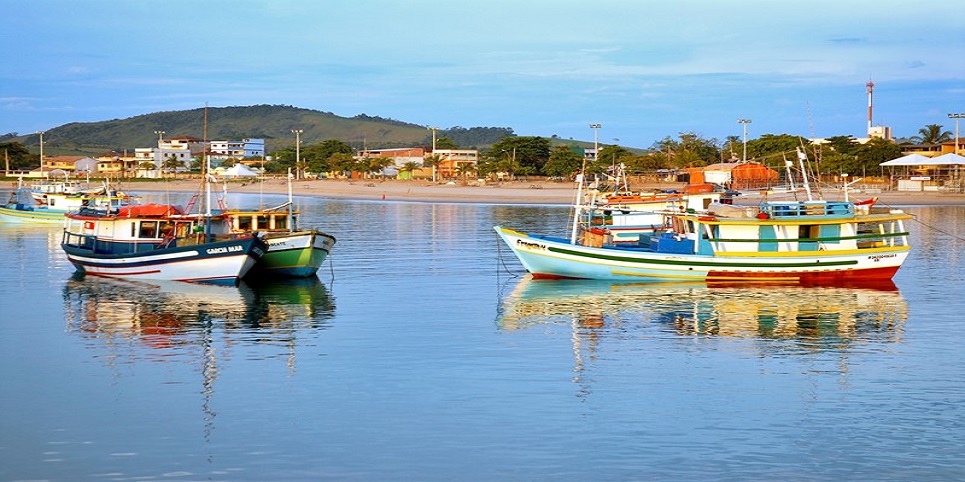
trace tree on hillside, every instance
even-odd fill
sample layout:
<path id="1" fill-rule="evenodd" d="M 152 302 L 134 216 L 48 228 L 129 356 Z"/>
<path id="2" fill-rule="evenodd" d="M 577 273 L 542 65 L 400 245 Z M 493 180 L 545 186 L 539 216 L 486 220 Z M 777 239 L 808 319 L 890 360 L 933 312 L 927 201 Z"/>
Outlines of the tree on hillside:
<path id="1" fill-rule="evenodd" d="M 508 156 L 512 158 L 516 168 L 514 174 L 521 174 L 525 175 L 542 173 L 544 165 L 550 157 L 550 143 L 548 139 L 540 137 L 526 137 L 507 137 L 492 145 L 491 152 L 496 156 Z"/>
<path id="2" fill-rule="evenodd" d="M 26 146 L 18 142 L 4 142 L 0 144 L 0 155 L 3 159 L 0 159 L 0 164 L 5 170 L 9 161 L 9 170 L 25 170 L 34 168 L 39 166 L 39 156 L 32 156 Z"/>
<path id="3" fill-rule="evenodd" d="M 568 145 L 562 144 L 555 147 L 550 154 L 549 158 L 543 167 L 543 173 L 550 177 L 570 178 L 573 174 L 578 173 L 582 165 L 583 157 L 576 153 Z"/>
<path id="4" fill-rule="evenodd" d="M 802 137 L 785 134 L 776 135 L 772 134 L 764 134 L 758 138 L 747 141 L 748 160 L 760 163 L 772 168 L 779 168 L 783 169 L 784 161 L 789 156 L 795 153 L 797 149 L 808 144 Z"/>
<path id="5" fill-rule="evenodd" d="M 616 145 L 609 145 L 601 147 L 595 163 L 599 169 L 606 169 L 624 162 L 629 158 L 633 157 L 633 153 L 627 149 Z"/>
<path id="6" fill-rule="evenodd" d="M 346 143 L 337 139 L 329 139 L 319 143 L 306 146 L 301 149 L 300 156 L 307 170 L 316 173 L 328 172 L 329 168 L 329 160 L 335 153 L 353 154 L 354 150 Z"/>
<path id="7" fill-rule="evenodd" d="M 476 148 L 493 144 L 503 138 L 514 136 L 513 129 L 509 128 L 491 127 L 478 127 L 466 128 L 457 126 L 440 131 L 440 134 L 450 139 L 456 144 L 462 146 L 475 146 L 471 148 Z M 431 141 L 431 136 L 427 136 L 425 143 L 428 145 Z M 438 145 L 438 138 L 437 141 L 437 148 L 445 148 Z M 458 147 L 451 147 L 457 150 Z"/>
<path id="8" fill-rule="evenodd" d="M 653 150 L 660 152 L 667 158 L 665 162 L 668 166 L 678 168 L 703 166 L 718 161 L 720 151 L 716 139 L 705 139 L 693 132 L 680 132 L 678 141 L 668 136 L 653 145 Z"/>
<path id="9" fill-rule="evenodd" d="M 743 154 L 743 138 L 740 136 L 733 135 L 731 136 L 727 136 L 721 149 L 722 153 L 725 158 L 742 158 Z"/>
<path id="10" fill-rule="evenodd" d="M 451 138 L 447 137 L 440 137 L 436 139 L 435 148 L 438 149 L 461 149 Z"/>
<path id="11" fill-rule="evenodd" d="M 880 173 L 880 163 L 901 157 L 901 147 L 889 140 L 875 138 L 864 144 L 854 144 L 850 149 L 842 149 L 842 153 L 836 149 L 822 158 L 822 172 L 836 174 L 849 174 L 853 176 L 866 176 L 869 172 L 874 175 Z"/>
<path id="12" fill-rule="evenodd" d="M 942 131 L 943 125 L 931 124 L 919 129 L 919 134 L 911 137 L 910 139 L 920 144 L 928 145 L 933 144 L 939 144 L 951 140 L 953 134 L 949 131 Z"/>

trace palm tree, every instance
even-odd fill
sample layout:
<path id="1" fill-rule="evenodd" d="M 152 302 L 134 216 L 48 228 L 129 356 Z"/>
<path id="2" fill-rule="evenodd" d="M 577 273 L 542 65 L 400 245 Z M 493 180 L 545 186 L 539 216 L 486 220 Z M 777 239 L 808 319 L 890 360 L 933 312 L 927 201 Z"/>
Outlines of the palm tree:
<path id="1" fill-rule="evenodd" d="M 436 182 L 436 167 L 440 164 L 441 160 L 441 156 L 435 154 L 425 155 L 423 162 L 423 166 L 427 166 L 431 167 L 432 171 L 432 182 Z"/>
<path id="2" fill-rule="evenodd" d="M 174 177 L 177 178 L 177 169 L 184 166 L 174 155 L 171 155 L 163 161 L 161 166 L 165 171 L 174 173 Z"/>
<path id="3" fill-rule="evenodd" d="M 412 172 L 419 168 L 419 164 L 415 162 L 409 161 L 399 168 L 400 173 L 408 173 L 408 176 L 399 176 L 405 178 L 412 179 Z"/>
<path id="4" fill-rule="evenodd" d="M 931 124 L 919 129 L 919 135 L 913 136 L 910 139 L 920 144 L 939 144 L 950 140 L 953 134 L 949 131 L 942 131 L 943 125 Z"/>

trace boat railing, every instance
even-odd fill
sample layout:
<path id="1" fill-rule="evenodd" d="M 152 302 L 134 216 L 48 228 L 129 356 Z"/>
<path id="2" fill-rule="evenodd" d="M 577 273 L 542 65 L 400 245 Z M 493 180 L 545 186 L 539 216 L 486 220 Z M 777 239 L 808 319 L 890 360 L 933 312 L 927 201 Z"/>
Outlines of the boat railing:
<path id="1" fill-rule="evenodd" d="M 125 242 L 111 241 L 100 239 L 95 234 L 84 234 L 64 230 L 63 245 L 86 250 L 99 254 L 130 254 L 153 251 L 158 248 L 163 240 L 156 240 L 148 242 Z"/>
<path id="2" fill-rule="evenodd" d="M 849 202 L 833 201 L 826 202 L 770 202 L 762 203 L 760 207 L 761 212 L 772 218 L 793 218 L 809 216 L 840 217 L 849 217 L 855 214 L 854 204 Z"/>

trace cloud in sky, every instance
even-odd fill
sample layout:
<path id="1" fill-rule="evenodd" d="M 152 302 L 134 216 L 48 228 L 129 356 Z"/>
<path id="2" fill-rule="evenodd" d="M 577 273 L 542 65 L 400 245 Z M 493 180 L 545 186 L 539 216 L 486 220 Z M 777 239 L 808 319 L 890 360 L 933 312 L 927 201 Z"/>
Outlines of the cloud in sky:
<path id="1" fill-rule="evenodd" d="M 13 0 L 5 8 L 12 19 L 0 51 L 16 69 L 0 74 L 0 132 L 30 132 L 76 121 L 96 121 L 160 111 L 224 105 L 284 104 L 353 116 L 361 113 L 444 127 L 498 126 L 514 128 L 518 134 L 592 139 L 588 123 L 602 122 L 601 140 L 643 148 L 666 136 L 688 131 L 719 138 L 741 134 L 737 118 L 752 118 L 748 134 L 863 135 L 866 119 L 865 81 L 876 82 L 875 124 L 891 125 L 898 136 L 910 136 L 927 123 L 948 124 L 947 113 L 965 111 L 963 100 L 965 37 L 948 3 L 935 1 L 914 4 L 892 0 L 836 2 L 821 0 L 799 4 L 758 0 L 735 2 L 688 0 L 676 2 L 539 0 L 519 2 L 505 0 L 452 2 L 443 0 L 324 2 L 289 0 L 138 1 L 104 0 Z"/>

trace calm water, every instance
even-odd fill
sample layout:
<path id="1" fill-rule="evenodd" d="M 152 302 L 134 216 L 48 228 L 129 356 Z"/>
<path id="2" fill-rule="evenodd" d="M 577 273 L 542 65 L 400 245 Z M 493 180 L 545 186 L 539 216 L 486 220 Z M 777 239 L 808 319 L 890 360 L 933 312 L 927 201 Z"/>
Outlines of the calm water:
<path id="1" fill-rule="evenodd" d="M 566 219 L 564 208 L 374 203 L 300 199 L 303 225 L 316 225 L 339 237 L 331 259 L 310 282 L 247 283 L 233 288 L 76 278 L 60 250 L 58 229 L 0 226 L 0 480 L 867 480 L 965 480 L 965 258 L 965 207 L 912 207 L 915 250 L 889 289 L 711 288 L 700 285 L 633 286 L 582 282 L 535 282 L 524 276 L 512 255 L 497 243 L 492 224 L 544 231 Z M 232 199 L 240 208 L 275 203 L 282 198 L 247 195 Z M 149 195 L 146 200 L 166 201 L 167 195 Z"/>

